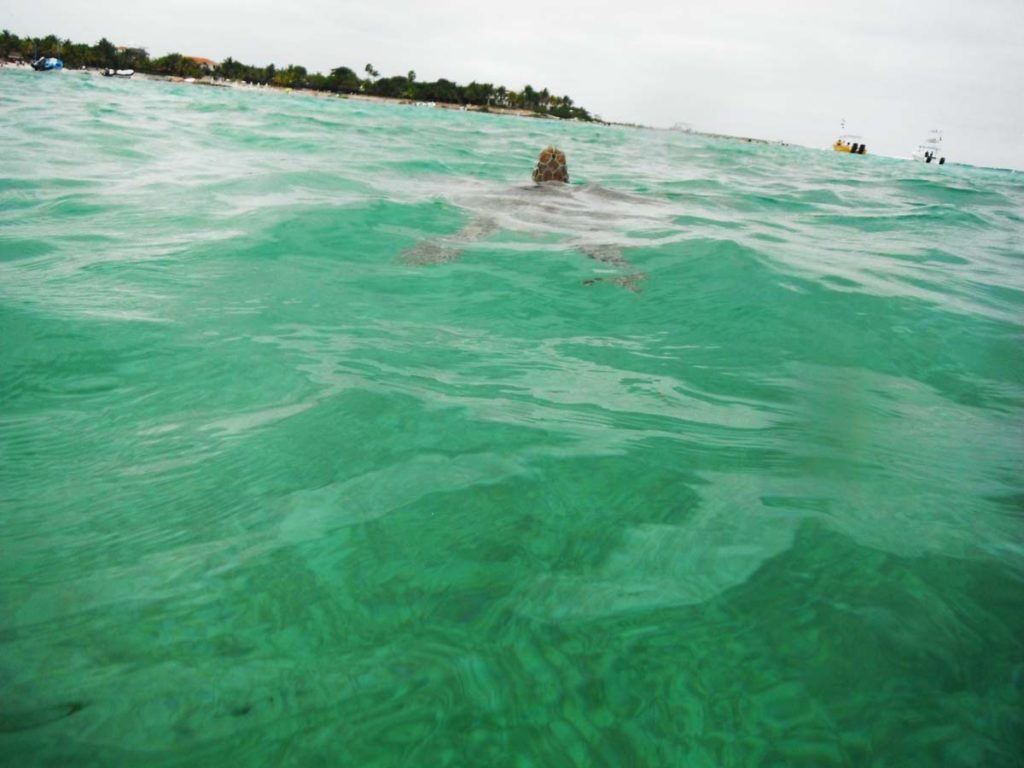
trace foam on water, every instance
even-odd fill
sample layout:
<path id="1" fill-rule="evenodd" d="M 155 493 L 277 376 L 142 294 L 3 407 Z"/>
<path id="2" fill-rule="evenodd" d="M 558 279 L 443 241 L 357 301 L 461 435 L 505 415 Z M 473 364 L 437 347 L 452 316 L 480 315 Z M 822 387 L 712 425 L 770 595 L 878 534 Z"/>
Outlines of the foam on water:
<path id="1" fill-rule="evenodd" d="M 154 82 L 0 70 L 0 763 L 88 765 L 1015 765 L 1019 758 L 1024 667 L 1022 482 L 1024 185 L 1017 174 L 719 140 L 699 136 Z M 572 187 L 535 189 L 528 180 L 539 149 L 552 143 L 567 152 Z"/>

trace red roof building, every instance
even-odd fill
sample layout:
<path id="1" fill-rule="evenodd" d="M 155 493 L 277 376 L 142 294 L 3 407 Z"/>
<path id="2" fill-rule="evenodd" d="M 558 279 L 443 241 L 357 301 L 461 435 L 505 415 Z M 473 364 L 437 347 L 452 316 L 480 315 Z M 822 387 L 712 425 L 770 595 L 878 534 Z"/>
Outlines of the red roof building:
<path id="1" fill-rule="evenodd" d="M 186 56 L 185 59 L 194 62 L 207 71 L 211 71 L 218 66 L 217 62 L 207 58 L 191 56 Z"/>

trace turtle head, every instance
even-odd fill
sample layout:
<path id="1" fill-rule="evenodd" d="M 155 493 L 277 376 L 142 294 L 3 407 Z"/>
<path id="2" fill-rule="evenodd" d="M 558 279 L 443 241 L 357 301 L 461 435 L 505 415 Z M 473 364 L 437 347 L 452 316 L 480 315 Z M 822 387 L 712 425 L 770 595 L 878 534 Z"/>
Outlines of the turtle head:
<path id="1" fill-rule="evenodd" d="M 553 146 L 549 146 L 541 151 L 537 164 L 532 174 L 533 182 L 543 182 L 554 181 L 569 183 L 569 179 L 565 154 Z"/>

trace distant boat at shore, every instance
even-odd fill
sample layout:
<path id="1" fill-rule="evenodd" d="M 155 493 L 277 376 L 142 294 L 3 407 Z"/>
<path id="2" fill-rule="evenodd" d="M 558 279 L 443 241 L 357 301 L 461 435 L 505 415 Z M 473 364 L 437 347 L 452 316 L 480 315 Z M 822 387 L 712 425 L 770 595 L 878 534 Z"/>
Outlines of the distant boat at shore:
<path id="1" fill-rule="evenodd" d="M 837 152 L 862 155 L 866 154 L 866 145 L 861 137 L 850 134 L 842 134 L 832 146 L 833 150 Z"/>
<path id="2" fill-rule="evenodd" d="M 135 73 L 133 69 L 120 69 L 116 70 L 108 68 L 101 71 L 102 76 L 108 77 L 131 78 Z"/>
<path id="3" fill-rule="evenodd" d="M 846 133 L 842 133 L 832 146 L 833 150 L 840 153 L 857 154 L 862 155 L 866 154 L 866 145 L 861 137 L 853 134 Z M 841 122 L 841 130 L 845 132 L 846 128 L 845 118 Z"/>
<path id="4" fill-rule="evenodd" d="M 63 63 L 61 59 L 53 57 L 40 57 L 31 62 L 32 68 L 37 71 L 57 71 L 63 69 Z"/>
<path id="5" fill-rule="evenodd" d="M 912 155 L 913 160 L 928 164 L 933 163 L 940 165 L 945 164 L 946 159 L 943 153 L 942 144 L 943 136 L 941 130 L 933 129 L 928 136 L 916 149 Z"/>

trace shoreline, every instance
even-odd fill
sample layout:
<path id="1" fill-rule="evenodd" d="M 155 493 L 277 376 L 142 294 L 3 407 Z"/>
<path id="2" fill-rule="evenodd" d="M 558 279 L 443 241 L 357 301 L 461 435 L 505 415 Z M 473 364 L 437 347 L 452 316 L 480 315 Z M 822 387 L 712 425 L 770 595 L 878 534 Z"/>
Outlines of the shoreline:
<path id="1" fill-rule="evenodd" d="M 250 84 L 232 80 L 218 80 L 208 77 L 196 79 L 136 72 L 132 78 L 203 86 L 229 88 L 237 90 L 262 92 L 267 91 L 285 94 L 296 94 L 328 99 L 353 100 L 384 104 L 411 106 L 422 108 L 436 108 L 449 110 L 513 116 L 547 120 L 564 120 L 556 116 L 534 112 L 532 110 L 494 106 L 484 107 L 444 102 L 421 102 L 412 99 L 382 96 L 360 93 L 336 93 L 302 88 L 297 89 L 271 85 Z M 93 73 L 102 76 L 102 70 L 96 69 L 68 70 L 68 71 Z M 581 122 L 571 118 L 569 122 Z"/>
<path id="2" fill-rule="evenodd" d="M 561 118 L 555 115 L 540 113 L 525 109 L 495 106 L 484 107 L 445 102 L 422 102 L 405 98 L 390 97 L 361 93 L 336 93 L 302 88 L 296 89 L 272 85 L 252 84 L 231 80 L 216 80 L 211 77 L 197 78 L 184 78 L 176 76 L 135 72 L 130 79 L 177 83 L 210 87 L 230 88 L 237 90 L 262 92 L 267 91 L 285 94 L 297 94 L 329 99 L 354 100 L 376 103 L 441 109 L 532 118 L 536 119 L 575 122 L 584 122 L 574 118 Z M 61 72 L 102 77 L 103 69 L 89 67 L 76 69 L 64 68 Z M 29 64 L 0 63 L 0 69 L 9 69 L 33 71 Z M 594 120 L 596 124 L 611 125 L 604 121 Z"/>
<path id="3" fill-rule="evenodd" d="M 567 119 L 523 109 L 492 106 L 484 107 L 443 102 L 420 102 L 412 99 L 380 96 L 361 93 L 339 94 L 308 89 L 294 89 L 271 85 L 260 85 L 228 80 L 216 80 L 209 78 L 191 80 L 174 76 L 135 73 L 133 77 L 158 81 L 183 83 L 213 87 L 223 87 L 247 91 L 269 91 L 287 94 L 296 93 L 320 98 L 364 101 L 374 103 L 431 108 L 521 117 L 544 120 L 583 122 L 577 119 Z M 695 130 L 683 131 L 691 135 L 749 143 L 786 145 L 785 142 L 751 137 L 747 137 Z M 665 131 L 675 130 L 641 124 L 600 120 L 594 119 L 593 123 L 599 125 L 640 130 Z M 100 69 L 69 70 L 69 71 L 100 73 Z"/>
<path id="4" fill-rule="evenodd" d="M 217 80 L 211 77 L 197 79 L 174 76 L 135 72 L 130 79 L 136 79 L 259 92 L 272 92 L 284 94 L 296 94 L 326 99 L 353 100 L 374 103 L 500 115 L 545 120 L 584 122 L 574 118 L 562 118 L 525 109 L 494 106 L 485 107 L 444 102 L 422 102 L 405 98 L 390 97 L 361 93 L 337 93 L 307 89 L 297 89 L 265 84 L 252 84 L 231 80 Z M 785 146 L 786 142 L 694 130 L 680 131 L 694 136 L 768 145 L 777 144 Z M 673 128 L 663 128 L 635 123 L 599 120 L 595 119 L 592 123 L 603 126 L 658 131 L 673 131 Z M 102 77 L 102 69 L 98 68 L 69 69 L 62 72 Z M 31 65 L 2 63 L 0 69 L 32 70 Z"/>

